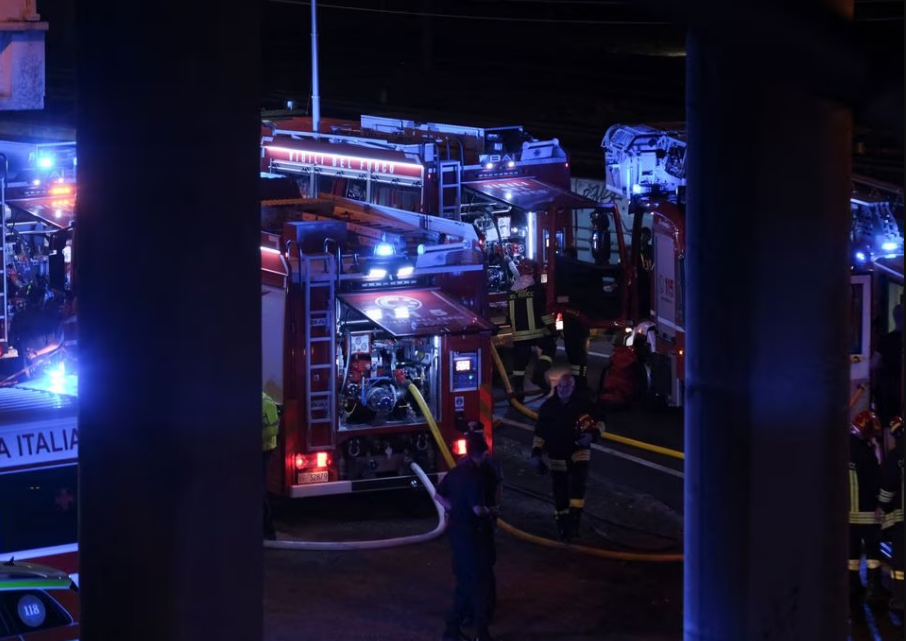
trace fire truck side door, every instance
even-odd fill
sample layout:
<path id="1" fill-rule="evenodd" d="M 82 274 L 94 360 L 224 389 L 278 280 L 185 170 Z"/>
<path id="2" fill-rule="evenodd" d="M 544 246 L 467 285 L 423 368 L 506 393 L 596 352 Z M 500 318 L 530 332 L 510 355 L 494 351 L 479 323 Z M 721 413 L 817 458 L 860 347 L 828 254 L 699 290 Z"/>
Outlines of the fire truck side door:
<path id="1" fill-rule="evenodd" d="M 851 415 L 869 407 L 870 392 L 868 388 L 870 376 L 871 344 L 871 298 L 872 288 L 870 275 L 855 275 L 851 277 L 850 320 L 850 336 L 849 345 L 851 377 L 850 387 L 851 411 Z"/>
<path id="2" fill-rule="evenodd" d="M 652 277 L 654 281 L 654 296 L 653 305 L 658 335 L 669 340 L 674 339 L 680 327 L 681 320 L 678 313 L 679 300 L 676 249 L 672 224 L 665 221 L 656 219 L 653 231 L 653 245 L 654 263 Z"/>

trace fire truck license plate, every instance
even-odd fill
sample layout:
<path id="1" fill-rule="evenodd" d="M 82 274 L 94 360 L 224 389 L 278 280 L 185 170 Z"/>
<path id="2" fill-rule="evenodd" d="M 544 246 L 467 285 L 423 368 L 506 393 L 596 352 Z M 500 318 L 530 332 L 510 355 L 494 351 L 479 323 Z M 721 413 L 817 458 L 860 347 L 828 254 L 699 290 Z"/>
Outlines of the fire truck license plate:
<path id="1" fill-rule="evenodd" d="M 301 472 L 297 474 L 298 484 L 308 484 L 324 482 L 328 482 L 328 470 L 312 472 Z"/>

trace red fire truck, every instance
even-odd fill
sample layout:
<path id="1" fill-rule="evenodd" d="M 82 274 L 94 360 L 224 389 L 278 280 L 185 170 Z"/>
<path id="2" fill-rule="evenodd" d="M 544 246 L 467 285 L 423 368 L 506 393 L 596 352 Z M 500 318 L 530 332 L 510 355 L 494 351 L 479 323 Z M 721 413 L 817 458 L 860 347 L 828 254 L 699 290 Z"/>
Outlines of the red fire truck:
<path id="1" fill-rule="evenodd" d="M 414 461 L 435 478 L 445 470 L 439 447 L 463 454 L 465 421 L 477 419 L 490 427 L 492 407 L 489 349 L 493 325 L 482 317 L 485 271 L 480 239 L 471 224 L 338 197 L 268 200 L 262 205 L 262 303 L 263 387 L 282 407 L 280 450 L 269 471 L 268 490 L 291 497 L 345 493 L 407 486 L 413 478 L 408 463 Z"/>
<path id="2" fill-rule="evenodd" d="M 634 280 L 628 313 L 637 326 L 628 339 L 630 346 L 641 337 L 647 338 L 650 349 L 647 366 L 651 391 L 668 405 L 679 406 L 683 401 L 685 332 L 684 327 L 684 271 L 685 135 L 681 129 L 656 128 L 645 125 L 615 125 L 607 131 L 602 143 L 605 154 L 606 175 L 605 186 L 627 223 L 628 235 L 622 246 L 630 248 L 625 261 L 634 267 Z M 902 300 L 903 278 L 903 238 L 896 220 L 897 212 L 902 216 L 903 191 L 894 186 L 858 176 L 853 178 L 852 215 L 854 336 L 852 343 L 852 380 L 854 411 L 867 407 L 869 396 L 858 391 L 868 387 L 872 349 L 872 319 L 884 317 L 889 325 L 891 308 Z"/>
<path id="3" fill-rule="evenodd" d="M 505 325 L 505 296 L 515 276 L 515 263 L 526 257 L 540 261 L 543 281 L 548 283 L 550 301 L 556 297 L 554 278 L 550 278 L 556 247 L 564 248 L 572 241 L 576 212 L 598 210 L 597 202 L 570 192 L 569 158 L 557 140 L 536 140 L 520 126 L 482 128 L 362 115 L 360 121 L 322 120 L 322 133 L 311 133 L 311 119 L 284 113 L 265 116 L 262 132 L 262 172 L 294 176 L 303 197 L 328 194 L 472 224 L 476 228 L 487 263 L 488 316 L 498 325 Z M 610 229 L 619 229 L 620 221 L 610 210 L 600 212 L 599 219 L 609 218 Z"/>

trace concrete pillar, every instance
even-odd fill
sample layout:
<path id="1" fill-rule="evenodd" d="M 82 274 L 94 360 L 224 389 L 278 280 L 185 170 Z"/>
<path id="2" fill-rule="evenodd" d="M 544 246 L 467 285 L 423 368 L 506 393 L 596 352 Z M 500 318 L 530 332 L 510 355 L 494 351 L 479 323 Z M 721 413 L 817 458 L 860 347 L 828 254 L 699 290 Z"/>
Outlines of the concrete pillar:
<path id="1" fill-rule="evenodd" d="M 693 34 L 689 39 L 687 68 L 688 178 L 686 280 L 687 382 L 685 420 L 686 436 L 685 641 L 802 640 L 841 641 L 846 638 L 846 567 L 848 340 L 848 254 L 851 117 L 847 111 L 753 69 L 758 53 L 731 49 Z"/>
<path id="2" fill-rule="evenodd" d="M 173 5 L 123 3 L 119 0 L 78 0 L 78 143 L 79 147 L 78 246 L 80 349 L 80 564 L 82 595 L 82 639 L 89 641 L 197 641 L 201 639 L 252 641 L 262 638 L 262 478 L 260 452 L 260 305 L 258 184 L 259 88 L 259 4 L 251 1 L 228 6 L 216 0 L 189 0 Z"/>

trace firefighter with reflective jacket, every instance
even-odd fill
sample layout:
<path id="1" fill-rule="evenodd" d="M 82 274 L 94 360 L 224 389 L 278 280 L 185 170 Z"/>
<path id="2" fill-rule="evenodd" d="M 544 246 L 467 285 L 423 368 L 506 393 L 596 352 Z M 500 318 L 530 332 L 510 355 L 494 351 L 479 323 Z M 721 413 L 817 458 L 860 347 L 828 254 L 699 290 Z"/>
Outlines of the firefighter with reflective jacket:
<path id="1" fill-rule="evenodd" d="M 565 372 L 557 382 L 555 394 L 544 402 L 539 409 L 531 452 L 531 464 L 537 473 L 543 474 L 550 470 L 558 535 L 563 542 L 577 537 L 584 503 L 591 451 L 591 444 L 599 438 L 604 430 L 604 424 L 593 417 L 593 405 L 587 397 L 575 393 L 575 380 L 571 374 Z M 549 464 L 544 463 L 542 456 L 546 452 Z"/>
<path id="2" fill-rule="evenodd" d="M 903 610 L 904 588 L 904 466 L 903 421 L 902 417 L 895 417 L 890 421 L 889 430 L 894 439 L 894 446 L 887 454 L 882 469 L 882 479 L 878 502 L 878 516 L 881 521 L 882 537 L 888 537 L 892 544 L 891 577 L 892 594 L 888 607 L 902 615 Z"/>
<path id="3" fill-rule="evenodd" d="M 554 318 L 546 309 L 547 302 L 544 289 L 536 279 L 537 267 L 536 262 L 523 258 L 517 265 L 519 274 L 512 286 L 508 298 L 509 319 L 513 330 L 513 368 L 511 380 L 514 395 L 521 398 L 523 394 L 526 368 L 531 358 L 532 348 L 536 346 L 541 350 L 541 355 L 535 365 L 531 381 L 547 394 L 551 390 L 546 375 L 551 366 L 556 349 Z"/>
<path id="4" fill-rule="evenodd" d="M 868 585 L 868 602 L 875 606 L 882 597 L 880 549 L 880 528 L 875 515 L 878 504 L 878 497 L 881 487 L 881 454 L 877 439 L 880 432 L 880 421 L 873 411 L 865 410 L 855 415 L 851 424 L 849 474 L 849 549 L 850 613 L 855 620 L 865 616 L 861 604 L 864 591 L 860 576 L 860 560 L 864 550 L 866 561 Z"/>
<path id="5" fill-rule="evenodd" d="M 262 391 L 262 454 L 264 483 L 266 488 L 267 468 L 271 457 L 277 446 L 277 438 L 279 431 L 279 413 L 277 403 L 266 393 Z M 276 535 L 271 508 L 265 490 L 264 499 L 264 538 L 271 540 L 276 539 Z"/>

